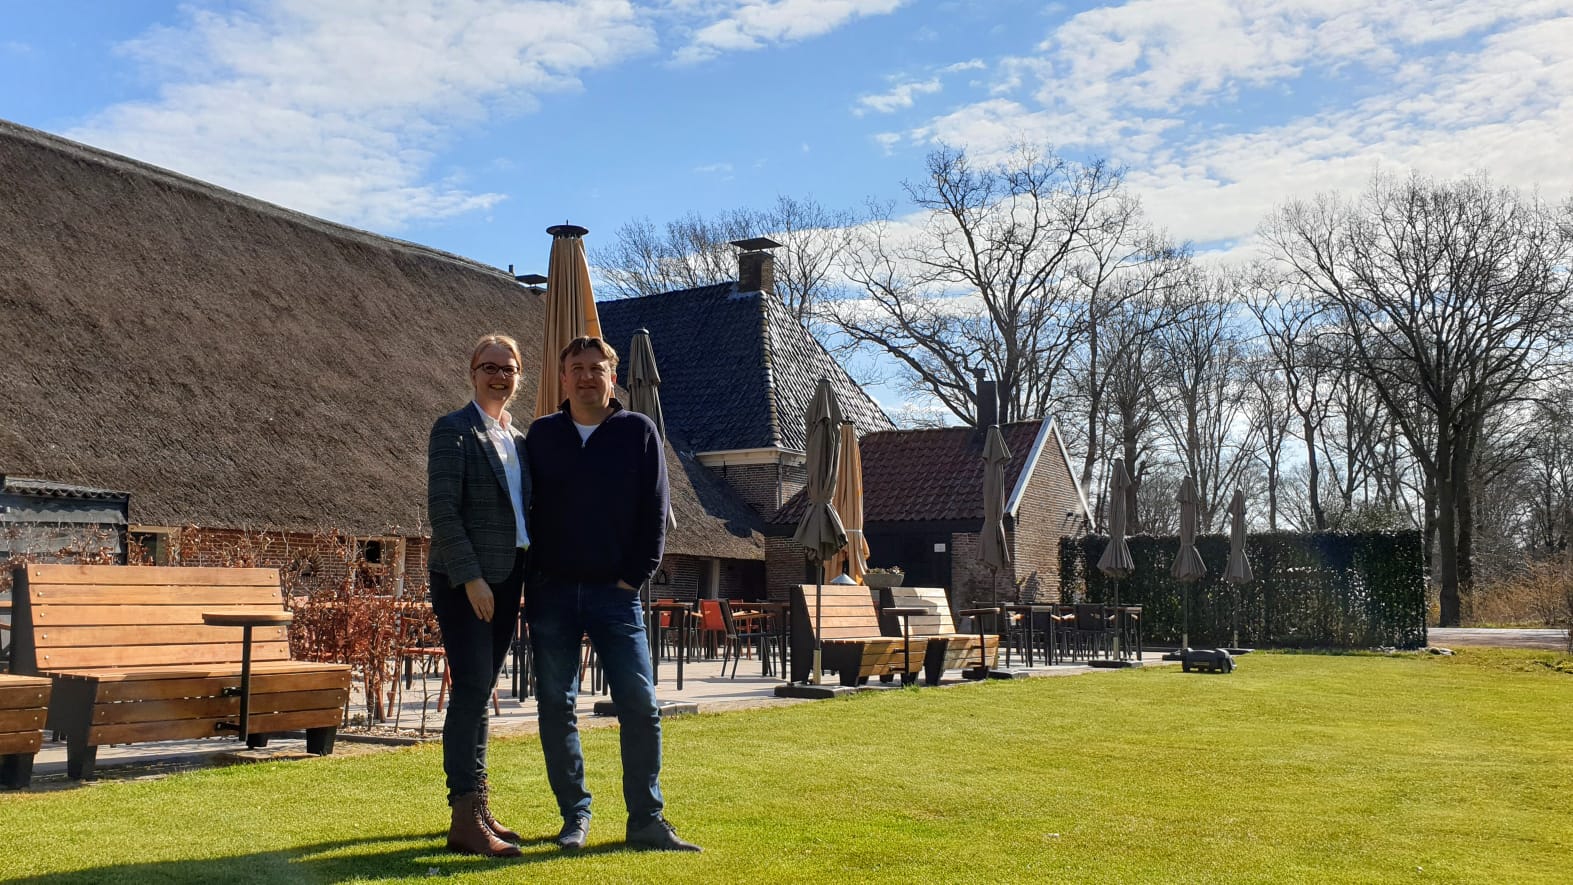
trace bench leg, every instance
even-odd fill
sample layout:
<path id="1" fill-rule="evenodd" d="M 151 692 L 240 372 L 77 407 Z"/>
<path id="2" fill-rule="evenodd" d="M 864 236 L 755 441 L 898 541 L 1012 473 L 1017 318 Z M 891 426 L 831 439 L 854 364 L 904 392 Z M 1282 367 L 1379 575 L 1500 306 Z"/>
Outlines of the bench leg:
<path id="1" fill-rule="evenodd" d="M 247 736 L 247 747 L 251 749 L 258 749 L 267 747 L 269 742 L 269 735 L 265 734 L 251 734 Z"/>
<path id="2" fill-rule="evenodd" d="M 30 785 L 35 754 L 27 753 L 25 754 L 13 754 L 0 757 L 0 784 L 7 788 L 24 789 Z"/>
<path id="3" fill-rule="evenodd" d="M 931 639 L 927 647 L 923 664 L 924 681 L 927 686 L 935 686 L 941 683 L 945 660 L 949 647 L 949 642 Z"/>
<path id="4" fill-rule="evenodd" d="M 333 751 L 337 728 L 333 726 L 306 729 L 306 737 L 307 751 L 315 755 L 323 756 L 330 755 Z"/>
<path id="5" fill-rule="evenodd" d="M 95 772 L 97 745 L 87 745 L 84 729 L 67 734 L 67 775 L 74 780 L 91 780 L 95 778 Z"/>

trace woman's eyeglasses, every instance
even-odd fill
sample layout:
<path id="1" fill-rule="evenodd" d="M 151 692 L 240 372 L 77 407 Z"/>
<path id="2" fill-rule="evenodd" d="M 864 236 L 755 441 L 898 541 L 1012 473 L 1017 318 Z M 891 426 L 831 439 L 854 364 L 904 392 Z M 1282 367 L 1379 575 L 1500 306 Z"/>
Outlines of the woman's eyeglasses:
<path id="1" fill-rule="evenodd" d="M 472 372 L 477 370 L 481 371 L 490 376 L 501 374 L 505 377 L 512 378 L 519 374 L 520 367 L 512 365 L 500 365 L 493 363 L 488 362 L 480 364 L 472 369 Z"/>

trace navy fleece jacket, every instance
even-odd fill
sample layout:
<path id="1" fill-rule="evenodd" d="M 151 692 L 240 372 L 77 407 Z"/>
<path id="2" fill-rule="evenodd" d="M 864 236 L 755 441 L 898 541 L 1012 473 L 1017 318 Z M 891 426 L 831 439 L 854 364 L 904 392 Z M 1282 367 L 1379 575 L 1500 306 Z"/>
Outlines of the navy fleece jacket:
<path id="1" fill-rule="evenodd" d="M 583 444 L 566 405 L 556 413 L 536 419 L 529 429 L 526 442 L 532 485 L 530 519 L 534 571 L 548 579 L 613 583 L 620 579 L 637 588 L 655 572 L 663 555 L 669 492 L 665 458 L 655 426 L 646 416 L 626 410 L 613 398 L 613 411 Z"/>

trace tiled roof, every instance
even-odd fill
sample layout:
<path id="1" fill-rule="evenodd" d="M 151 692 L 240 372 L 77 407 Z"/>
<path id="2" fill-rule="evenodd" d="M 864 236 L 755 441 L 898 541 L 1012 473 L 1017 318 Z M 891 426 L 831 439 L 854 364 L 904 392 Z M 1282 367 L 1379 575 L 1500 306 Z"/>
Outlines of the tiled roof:
<path id="1" fill-rule="evenodd" d="M 983 519 L 983 435 L 968 426 L 929 429 L 897 430 L 869 434 L 860 438 L 860 451 L 864 473 L 864 513 L 865 523 Z M 1009 495 L 1027 464 L 1042 427 L 1042 420 L 1006 424 L 1000 428 L 1012 457 L 1006 466 L 1004 487 Z M 801 518 L 806 498 L 801 492 L 786 503 L 770 520 L 772 524 L 794 524 Z M 1050 440 L 1045 456 L 1060 457 L 1060 451 Z"/>
<path id="2" fill-rule="evenodd" d="M 666 553 L 748 560 L 764 560 L 763 518 L 739 496 L 733 488 L 709 469 L 700 464 L 692 454 L 683 454 L 689 445 L 673 436 L 665 448 L 671 489 L 671 498 L 676 525 L 667 532 Z"/>
<path id="3" fill-rule="evenodd" d="M 636 298 L 603 301 L 597 305 L 604 335 L 621 354 L 626 353 L 636 328 L 648 328 L 662 380 L 660 391 L 663 412 L 670 432 L 700 452 L 779 447 L 802 452 L 806 445 L 803 417 L 820 376 L 832 379 L 844 414 L 863 432 L 894 428 L 892 422 L 772 294 L 736 291 L 736 283 L 724 283 Z"/>

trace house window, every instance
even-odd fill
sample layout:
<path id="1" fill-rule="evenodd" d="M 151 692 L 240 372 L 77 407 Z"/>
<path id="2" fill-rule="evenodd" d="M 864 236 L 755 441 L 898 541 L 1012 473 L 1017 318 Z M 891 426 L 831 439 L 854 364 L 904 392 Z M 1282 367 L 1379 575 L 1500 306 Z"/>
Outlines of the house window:
<path id="1" fill-rule="evenodd" d="M 133 547 L 132 555 L 139 563 L 164 566 L 172 564 L 178 552 L 178 546 L 176 541 L 178 529 L 171 527 L 129 526 L 127 532 L 128 545 Z"/>

